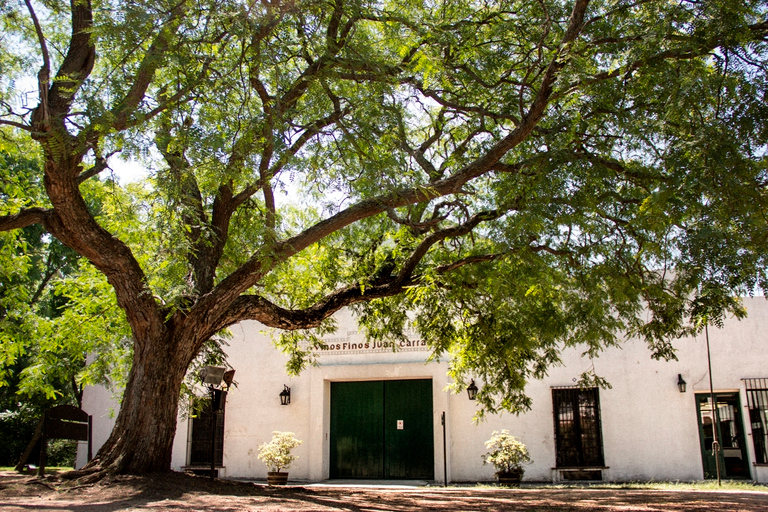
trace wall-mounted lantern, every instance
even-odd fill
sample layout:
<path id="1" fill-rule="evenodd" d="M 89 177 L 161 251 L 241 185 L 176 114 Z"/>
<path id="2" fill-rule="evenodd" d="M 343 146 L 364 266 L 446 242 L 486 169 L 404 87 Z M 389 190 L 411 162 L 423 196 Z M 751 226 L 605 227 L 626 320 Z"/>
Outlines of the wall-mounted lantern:
<path id="1" fill-rule="evenodd" d="M 678 374 L 678 378 L 677 385 L 678 388 L 680 393 L 685 393 L 686 391 L 687 384 L 685 380 L 683 379 L 681 374 Z"/>
<path id="2" fill-rule="evenodd" d="M 469 400 L 475 400 L 478 392 L 478 388 L 475 383 L 472 379 L 471 381 L 468 387 L 467 386 L 467 391 Z"/>
<path id="3" fill-rule="evenodd" d="M 280 397 L 281 405 L 288 405 L 291 403 L 290 396 L 291 398 L 291 393 L 290 388 L 286 385 L 284 385 L 284 390 L 280 392 L 279 397 Z"/>

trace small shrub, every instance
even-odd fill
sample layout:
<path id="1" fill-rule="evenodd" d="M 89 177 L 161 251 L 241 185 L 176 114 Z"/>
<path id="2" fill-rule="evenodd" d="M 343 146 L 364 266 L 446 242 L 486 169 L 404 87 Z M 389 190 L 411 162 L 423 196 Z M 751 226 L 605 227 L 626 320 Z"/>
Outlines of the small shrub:
<path id="1" fill-rule="evenodd" d="M 272 440 L 268 443 L 263 443 L 259 448 L 258 459 L 265 463 L 269 471 L 274 472 L 279 472 L 283 469 L 288 469 L 291 465 L 298 457 L 291 454 L 292 449 L 298 446 L 304 441 L 296 439 L 294 432 L 286 432 L 274 431 Z"/>
<path id="2" fill-rule="evenodd" d="M 524 473 L 523 465 L 533 462 L 525 446 L 520 440 L 513 436 L 507 430 L 493 431 L 491 438 L 485 442 L 486 449 L 490 451 L 483 455 L 482 454 L 483 464 L 490 464 L 494 465 L 498 473 Z"/>

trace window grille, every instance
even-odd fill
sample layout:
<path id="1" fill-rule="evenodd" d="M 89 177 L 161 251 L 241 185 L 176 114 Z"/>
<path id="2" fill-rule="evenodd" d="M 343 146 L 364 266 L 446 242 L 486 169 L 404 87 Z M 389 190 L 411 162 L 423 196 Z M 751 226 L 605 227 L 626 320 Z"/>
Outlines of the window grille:
<path id="1" fill-rule="evenodd" d="M 756 460 L 756 464 L 768 464 L 768 378 L 761 378 L 757 379 L 742 379 L 745 383 L 748 409 Z"/>
<path id="2" fill-rule="evenodd" d="M 552 388 L 555 433 L 556 455 L 556 466 L 560 468 L 594 466 L 603 466 L 604 464 L 600 417 L 598 388 L 585 388 Z"/>

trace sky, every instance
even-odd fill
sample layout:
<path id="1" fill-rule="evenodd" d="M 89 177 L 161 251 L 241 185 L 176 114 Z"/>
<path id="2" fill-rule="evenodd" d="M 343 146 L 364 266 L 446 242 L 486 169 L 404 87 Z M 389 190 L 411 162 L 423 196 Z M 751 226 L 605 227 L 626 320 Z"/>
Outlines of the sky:
<path id="1" fill-rule="evenodd" d="M 121 158 L 115 156 L 109 159 L 109 166 L 114 172 L 117 177 L 120 184 L 123 185 L 139 181 L 145 178 L 149 175 L 149 171 L 139 162 L 133 160 L 127 161 Z"/>

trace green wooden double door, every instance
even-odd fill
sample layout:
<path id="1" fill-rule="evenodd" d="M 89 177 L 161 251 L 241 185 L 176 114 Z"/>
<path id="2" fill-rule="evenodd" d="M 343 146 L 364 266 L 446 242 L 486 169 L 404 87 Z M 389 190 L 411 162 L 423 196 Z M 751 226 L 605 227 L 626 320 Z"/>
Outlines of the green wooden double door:
<path id="1" fill-rule="evenodd" d="M 432 379 L 418 380 L 368 381 L 360 382 L 331 382 L 330 463 L 330 478 L 408 479 L 434 479 Z"/>

